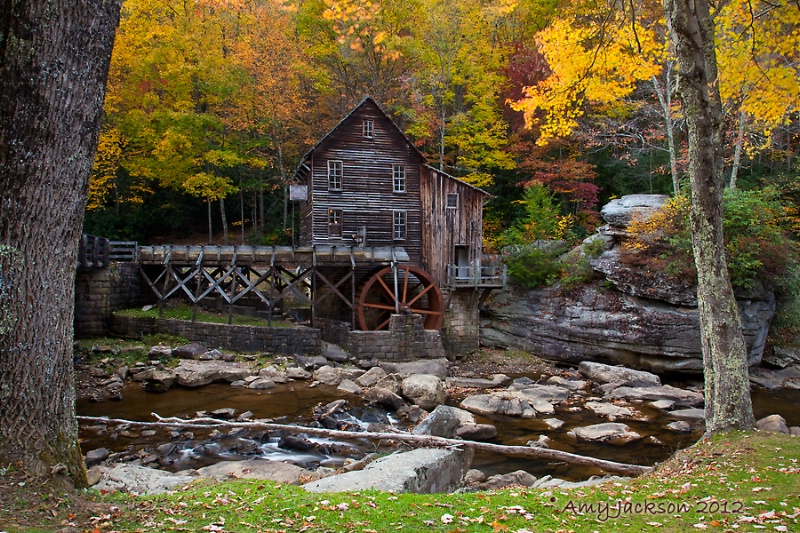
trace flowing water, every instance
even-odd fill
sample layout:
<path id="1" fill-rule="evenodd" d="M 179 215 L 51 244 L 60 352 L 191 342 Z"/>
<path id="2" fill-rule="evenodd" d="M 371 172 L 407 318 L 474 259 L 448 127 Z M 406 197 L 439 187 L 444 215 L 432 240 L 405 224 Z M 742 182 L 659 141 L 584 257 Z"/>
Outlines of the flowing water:
<path id="1" fill-rule="evenodd" d="M 101 447 L 141 460 L 145 464 L 174 471 L 205 466 L 223 460 L 233 460 L 257 457 L 289 461 L 310 469 L 320 466 L 338 467 L 348 458 L 357 459 L 378 449 L 375 443 L 361 440 L 343 442 L 313 437 L 299 443 L 281 442 L 282 435 L 273 432 L 242 430 L 167 430 L 145 431 L 142 427 L 83 423 L 79 434 L 84 452 Z M 342 397 L 341 391 L 322 385 L 310 388 L 303 382 L 294 382 L 266 390 L 254 390 L 217 384 L 194 389 L 177 388 L 161 394 L 145 392 L 137 383 L 125 386 L 122 400 L 100 402 L 78 401 L 78 415 L 118 418 L 137 421 L 154 421 L 151 413 L 166 416 L 192 417 L 199 411 L 233 408 L 239 414 L 251 410 L 254 419 L 267 417 L 277 423 L 303 425 L 314 424 L 313 408 Z M 642 405 L 634 405 L 641 415 L 634 420 L 621 420 L 645 438 L 625 445 L 577 442 L 567 434 L 570 429 L 609 421 L 582 407 L 585 398 L 556 406 L 555 417 L 565 422 L 562 427 L 553 430 L 542 420 L 500 416 L 476 417 L 478 422 L 495 424 L 499 433 L 494 443 L 521 446 L 544 435 L 548 437 L 551 448 L 622 462 L 651 465 L 664 460 L 675 451 L 692 444 L 702 435 L 702 427 L 693 424 L 691 433 L 676 433 L 665 427 L 674 420 L 661 411 Z M 523 469 L 537 476 L 550 475 L 564 479 L 581 480 L 602 472 L 589 468 L 557 463 L 479 453 L 472 465 L 490 475 Z M 779 412 L 790 425 L 800 425 L 800 390 L 768 391 L 759 388 L 752 393 L 757 418 Z M 339 422 L 364 429 L 370 424 L 390 425 L 402 429 L 409 429 L 409 424 L 382 410 L 363 405 L 356 396 L 347 396 L 350 409 L 339 417 Z"/>

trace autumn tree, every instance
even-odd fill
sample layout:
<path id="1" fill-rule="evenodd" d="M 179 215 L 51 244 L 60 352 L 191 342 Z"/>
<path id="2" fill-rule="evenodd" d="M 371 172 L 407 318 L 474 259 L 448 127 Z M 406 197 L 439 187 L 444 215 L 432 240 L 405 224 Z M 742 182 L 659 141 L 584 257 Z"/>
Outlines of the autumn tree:
<path id="1" fill-rule="evenodd" d="M 665 0 L 664 5 L 671 43 L 674 47 L 681 81 L 680 94 L 687 119 L 689 148 L 689 172 L 692 194 L 690 217 L 693 251 L 698 278 L 697 291 L 702 351 L 704 360 L 706 431 L 710 433 L 729 428 L 751 428 L 754 424 L 749 385 L 747 350 L 742 332 L 741 321 L 727 266 L 723 230 L 723 166 L 722 103 L 719 90 L 714 37 L 714 24 L 707 1 Z"/>
<path id="2" fill-rule="evenodd" d="M 102 207 L 112 193 L 115 201 L 141 202 L 143 195 L 157 187 L 171 189 L 188 194 L 197 194 L 197 188 L 190 185 L 213 175 L 215 182 L 225 182 L 226 186 L 213 188 L 226 194 L 218 197 L 221 218 L 225 218 L 224 196 L 233 191 L 230 175 L 238 167 L 250 161 L 239 149 L 219 110 L 235 95 L 240 77 L 236 64 L 229 60 L 231 16 L 220 5 L 207 2 L 155 2 L 151 0 L 129 0 L 125 5 L 112 61 L 104 126 L 95 178 L 92 182 L 91 207 Z M 121 198 L 119 180 L 131 180 L 134 185 L 126 187 L 128 198 Z"/>
<path id="3" fill-rule="evenodd" d="M 72 324 L 79 239 L 86 201 L 87 188 L 99 131 L 106 77 L 119 13 L 119 2 L 108 0 L 71 0 L 67 1 L 3 0 L 0 6 L 0 211 L 0 465 L 18 464 L 27 471 L 37 475 L 68 474 L 76 486 L 87 484 L 82 454 L 77 439 L 73 361 Z"/>

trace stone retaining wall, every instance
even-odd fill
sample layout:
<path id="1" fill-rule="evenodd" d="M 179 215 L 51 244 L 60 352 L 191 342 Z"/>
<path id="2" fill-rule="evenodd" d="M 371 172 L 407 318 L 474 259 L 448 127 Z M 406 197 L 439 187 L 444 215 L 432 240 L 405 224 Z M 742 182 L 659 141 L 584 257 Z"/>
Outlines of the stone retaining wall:
<path id="1" fill-rule="evenodd" d="M 139 265 L 132 263 L 112 263 L 109 267 L 100 269 L 79 269 L 76 276 L 76 284 L 74 329 L 76 337 L 102 336 L 108 333 L 113 312 L 122 309 L 141 306 L 152 302 L 154 296 L 143 283 L 139 271 Z"/>
<path id="2" fill-rule="evenodd" d="M 204 344 L 210 348 L 219 348 L 242 352 L 266 352 L 283 355 L 303 354 L 308 355 L 317 355 L 321 353 L 321 334 L 319 329 L 304 327 L 265 327 L 193 322 L 183 320 L 122 316 L 114 314 L 111 324 L 111 331 L 116 335 L 131 338 L 138 338 L 150 334 L 171 334 Z"/>
<path id="3" fill-rule="evenodd" d="M 328 341 L 337 343 L 358 359 L 400 362 L 429 358 L 435 359 L 445 357 L 442 334 L 438 331 L 424 329 L 422 315 L 410 314 L 412 315 L 392 315 L 388 331 L 350 331 L 345 323 L 328 320 L 316 320 L 323 332 L 323 337 Z"/>

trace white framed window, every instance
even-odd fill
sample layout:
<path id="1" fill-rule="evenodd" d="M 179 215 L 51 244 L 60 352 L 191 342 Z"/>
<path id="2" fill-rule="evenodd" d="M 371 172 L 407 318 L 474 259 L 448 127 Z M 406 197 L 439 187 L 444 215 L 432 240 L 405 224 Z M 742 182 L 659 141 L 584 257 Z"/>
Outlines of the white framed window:
<path id="1" fill-rule="evenodd" d="M 459 197 L 458 193 L 448 193 L 447 196 L 447 202 L 446 207 L 449 209 L 457 209 L 458 207 L 458 203 Z"/>
<path id="2" fill-rule="evenodd" d="M 372 139 L 374 136 L 374 124 L 372 119 L 364 119 L 362 123 L 362 132 L 364 138 Z"/>
<path id="3" fill-rule="evenodd" d="M 328 237 L 336 237 L 340 238 L 342 235 L 342 231 L 343 211 L 340 209 L 328 209 Z"/>
<path id="4" fill-rule="evenodd" d="M 406 180 L 405 165 L 393 165 L 393 191 L 396 193 L 402 193 L 406 192 Z"/>
<path id="5" fill-rule="evenodd" d="M 407 215 L 406 211 L 393 211 L 393 240 L 406 240 L 406 223 Z"/>
<path id="6" fill-rule="evenodd" d="M 328 186 L 329 190 L 342 190 L 342 184 L 343 168 L 342 161 L 338 160 L 328 160 Z"/>

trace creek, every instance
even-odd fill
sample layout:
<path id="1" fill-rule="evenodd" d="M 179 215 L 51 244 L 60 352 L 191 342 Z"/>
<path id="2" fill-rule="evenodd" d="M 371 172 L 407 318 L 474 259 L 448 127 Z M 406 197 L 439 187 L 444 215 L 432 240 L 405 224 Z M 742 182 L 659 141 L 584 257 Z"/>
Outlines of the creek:
<path id="1" fill-rule="evenodd" d="M 311 437 L 298 443 L 273 432 L 242 430 L 144 430 L 139 426 L 97 425 L 81 424 L 80 439 L 84 452 L 103 447 L 111 451 L 117 460 L 137 460 L 147 465 L 174 471 L 205 466 L 224 460 L 238 460 L 260 457 L 291 462 L 312 470 L 320 466 L 339 467 L 348 459 L 358 459 L 371 452 L 392 450 L 392 444 L 354 440 L 346 442 Z M 209 412 L 231 407 L 239 414 L 250 411 L 253 419 L 267 418 L 282 424 L 304 425 L 315 424 L 314 408 L 343 397 L 343 393 L 335 388 L 323 385 L 309 387 L 303 382 L 293 382 L 265 390 L 254 390 L 217 384 L 194 389 L 178 388 L 165 393 L 148 393 L 138 384 L 125 385 L 122 400 L 98 402 L 80 400 L 77 405 L 78 415 L 117 418 L 138 421 L 153 421 L 152 412 L 164 416 L 193 417 L 199 411 Z M 615 461 L 651 465 L 664 460 L 677 450 L 693 444 L 702 434 L 702 426 L 694 422 L 690 433 L 677 433 L 665 427 L 674 420 L 661 411 L 642 405 L 635 405 L 640 414 L 637 418 L 620 420 L 645 438 L 624 445 L 578 442 L 567 433 L 574 428 L 608 421 L 581 405 L 592 394 L 586 394 L 582 398 L 556 406 L 555 417 L 565 422 L 562 427 L 553 430 L 542 420 L 500 416 L 476 417 L 479 423 L 490 423 L 497 427 L 498 436 L 492 441 L 498 444 L 524 445 L 545 435 L 551 448 Z M 490 475 L 523 469 L 538 477 L 548 475 L 569 480 L 582 480 L 603 472 L 590 468 L 482 453 L 477 453 L 472 466 Z M 800 425 L 800 391 L 755 389 L 752 396 L 757 418 L 776 413 L 783 415 L 789 426 Z M 357 396 L 345 395 L 350 409 L 337 415 L 338 422 L 352 428 L 366 429 L 372 424 L 404 430 L 410 429 L 410 424 L 379 408 L 364 405 Z M 456 406 L 461 398 L 450 398 L 449 403 Z"/>

